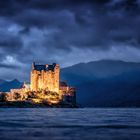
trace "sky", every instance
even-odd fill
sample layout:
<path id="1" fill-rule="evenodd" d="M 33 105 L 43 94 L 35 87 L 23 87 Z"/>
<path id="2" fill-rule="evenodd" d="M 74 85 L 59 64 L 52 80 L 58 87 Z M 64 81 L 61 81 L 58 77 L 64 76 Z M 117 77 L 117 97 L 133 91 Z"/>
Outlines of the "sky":
<path id="1" fill-rule="evenodd" d="M 8 80 L 16 78 L 22 81 L 29 79 L 31 64 L 33 61 L 44 64 L 46 63 L 50 64 L 54 62 L 59 63 L 61 67 L 67 67 L 82 62 L 96 61 L 104 59 L 119 60 L 130 62 L 140 62 L 140 0 L 1 0 L 0 3 L 0 79 L 4 79 Z"/>

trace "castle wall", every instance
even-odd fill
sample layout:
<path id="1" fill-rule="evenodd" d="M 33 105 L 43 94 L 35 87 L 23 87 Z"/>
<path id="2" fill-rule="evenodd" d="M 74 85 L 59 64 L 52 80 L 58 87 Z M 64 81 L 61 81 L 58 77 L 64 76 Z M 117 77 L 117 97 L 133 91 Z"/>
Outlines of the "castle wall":
<path id="1" fill-rule="evenodd" d="M 34 70 L 31 71 L 30 82 L 31 82 L 30 86 L 31 90 L 36 91 L 38 88 L 38 71 Z"/>
<path id="2" fill-rule="evenodd" d="M 31 74 L 31 90 L 33 91 L 42 90 L 40 89 L 52 91 L 59 92 L 59 70 L 60 72 L 59 65 L 57 64 L 55 65 L 53 70 L 43 70 L 39 71 L 34 69 L 32 69 Z M 48 67 L 48 65 L 45 66 Z"/>

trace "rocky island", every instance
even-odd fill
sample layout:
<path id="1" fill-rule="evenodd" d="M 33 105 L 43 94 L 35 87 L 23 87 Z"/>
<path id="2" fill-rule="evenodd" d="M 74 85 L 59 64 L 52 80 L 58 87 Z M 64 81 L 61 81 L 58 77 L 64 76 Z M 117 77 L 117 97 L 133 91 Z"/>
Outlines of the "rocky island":
<path id="1" fill-rule="evenodd" d="M 68 86 L 66 81 L 60 81 L 60 75 L 59 77 L 60 69 L 60 68 L 58 64 L 54 63 L 51 65 L 45 64 L 45 65 L 33 63 L 30 75 L 30 83 L 28 84 L 26 84 L 26 82 L 23 83 L 21 87 L 16 89 L 12 89 L 8 92 L 0 92 L 0 107 L 76 107 L 76 91 L 74 87 L 72 87 Z"/>

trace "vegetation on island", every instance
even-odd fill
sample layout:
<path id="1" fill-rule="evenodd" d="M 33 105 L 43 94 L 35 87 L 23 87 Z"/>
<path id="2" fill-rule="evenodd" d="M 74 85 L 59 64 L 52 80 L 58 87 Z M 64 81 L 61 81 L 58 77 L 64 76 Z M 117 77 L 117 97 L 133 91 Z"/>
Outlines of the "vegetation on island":
<path id="1" fill-rule="evenodd" d="M 0 107 L 13 107 L 11 106 L 16 107 L 75 107 L 75 105 L 73 105 L 73 104 L 66 101 L 64 101 L 62 97 L 63 97 L 62 94 L 56 92 L 41 90 L 37 91 L 31 91 L 25 92 L 21 94 L 22 93 L 15 92 L 12 94 L 8 94 L 4 92 L 0 94 Z M 13 100 L 9 100 L 9 98 L 11 99 Z"/>

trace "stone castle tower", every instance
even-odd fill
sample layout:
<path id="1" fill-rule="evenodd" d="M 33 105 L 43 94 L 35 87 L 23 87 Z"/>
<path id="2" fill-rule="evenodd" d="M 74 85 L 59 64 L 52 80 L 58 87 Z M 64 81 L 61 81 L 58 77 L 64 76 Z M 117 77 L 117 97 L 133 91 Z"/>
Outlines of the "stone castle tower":
<path id="1" fill-rule="evenodd" d="M 30 87 L 32 91 L 45 90 L 57 92 L 59 92 L 59 75 L 60 69 L 58 64 L 54 63 L 51 65 L 45 64 L 47 65 L 41 65 L 33 63 L 32 66 L 32 68 L 30 78 Z"/>

